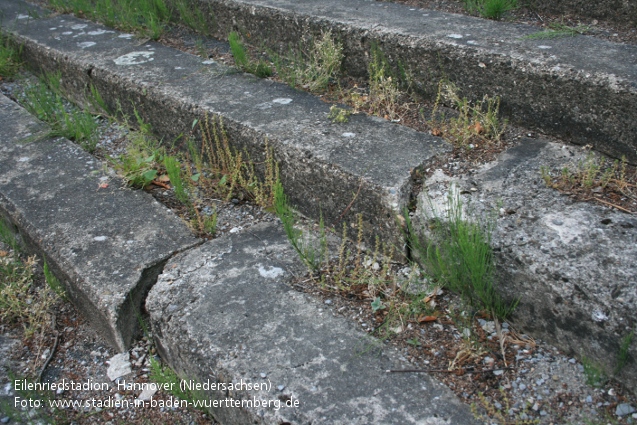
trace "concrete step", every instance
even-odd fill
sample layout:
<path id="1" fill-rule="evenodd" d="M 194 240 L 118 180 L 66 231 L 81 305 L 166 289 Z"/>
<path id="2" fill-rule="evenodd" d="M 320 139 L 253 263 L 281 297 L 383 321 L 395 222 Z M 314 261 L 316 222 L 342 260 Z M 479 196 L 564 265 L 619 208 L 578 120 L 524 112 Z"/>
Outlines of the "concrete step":
<path id="1" fill-rule="evenodd" d="M 441 139 L 369 116 L 353 116 L 348 123 L 334 124 L 327 117 L 330 106 L 314 96 L 271 81 L 261 80 L 228 67 L 154 43 L 139 44 L 137 40 L 96 24 L 67 16 L 46 17 L 40 9 L 38 19 L 24 19 L 26 4 L 19 1 L 1 0 L 2 30 L 9 32 L 23 47 L 23 56 L 30 65 L 44 72 L 62 72 L 62 87 L 79 102 L 85 102 L 89 86 L 94 85 L 114 111 L 118 104 L 134 123 L 134 108 L 166 142 L 190 131 L 195 119 L 204 120 L 206 115 L 220 118 L 231 142 L 236 149 L 246 149 L 255 163 L 264 162 L 266 140 L 279 164 L 282 183 L 292 202 L 301 212 L 316 219 L 322 214 L 327 224 L 341 220 L 355 222 L 358 214 L 363 214 L 366 235 L 372 241 L 376 234 L 399 245 L 400 233 L 394 217 L 409 203 L 412 190 L 412 171 L 423 167 L 436 156 L 450 150 L 450 146 Z"/>
<path id="2" fill-rule="evenodd" d="M 103 174 L 103 164 L 66 139 L 48 137 L 49 129 L 5 96 L 0 95 L 0 215 L 16 226 L 27 245 L 45 259 L 55 274 L 63 281 L 68 296 L 91 323 L 111 345 L 121 350 L 126 349 L 139 329 L 140 304 L 170 255 L 194 245 L 197 241 L 183 222 L 149 195 L 142 192 L 123 189 L 124 183 L 118 178 L 108 174 L 108 188 L 99 188 Z"/>
<path id="3" fill-rule="evenodd" d="M 225 39 L 231 30 L 248 34 L 255 45 L 263 45 L 286 54 L 289 46 L 296 47 L 300 41 L 319 36 L 323 31 L 331 31 L 344 45 L 344 70 L 354 76 L 366 76 L 371 44 L 376 43 L 395 67 L 405 69 L 415 90 L 429 99 L 435 99 L 439 81 L 445 77 L 456 84 L 464 95 L 474 99 L 497 95 L 502 98 L 501 111 L 515 123 L 524 127 L 536 129 L 582 145 L 590 144 L 598 150 L 618 158 L 624 155 L 633 163 L 637 162 L 637 122 L 634 118 L 637 107 L 637 46 L 613 43 L 587 36 L 568 37 L 545 40 L 523 38 L 538 31 L 537 27 L 508 23 L 414 8 L 394 3 L 365 0 L 329 0 L 318 2 L 311 0 L 200 0 L 198 4 L 209 20 L 209 28 L 218 38 Z M 634 12 L 634 3 L 629 8 Z"/>
<path id="4" fill-rule="evenodd" d="M 553 170 L 576 169 L 578 163 L 586 163 L 588 151 L 540 139 L 526 139 L 474 173 L 451 179 L 440 171 L 426 181 L 425 188 L 418 196 L 418 207 L 414 215 L 419 220 L 422 234 L 433 214 L 431 205 L 435 205 L 439 216 L 443 217 L 450 190 L 460 191 L 467 219 L 491 217 L 495 226 L 491 243 L 496 257 L 500 292 L 509 300 L 521 299 L 512 319 L 515 326 L 561 348 L 570 355 L 584 357 L 602 366 L 609 377 L 617 370 L 621 344 L 637 325 L 637 216 L 591 203 L 578 202 L 547 186 L 540 174 L 540 166 Z M 637 390 L 637 362 L 630 360 L 616 377 L 633 391 Z M 637 345 L 632 343 L 627 352 L 632 359 L 637 359 Z"/>
<path id="5" fill-rule="evenodd" d="M 218 405 L 210 409 L 216 419 L 225 424 L 476 424 L 468 406 L 463 404 L 445 387 L 423 374 L 385 373 L 389 369 L 402 369 L 410 367 L 396 352 L 352 326 L 347 319 L 319 306 L 316 302 L 287 285 L 296 275 L 305 273 L 305 268 L 288 242 L 280 226 L 260 224 L 243 233 L 216 239 L 172 258 L 149 294 L 146 304 L 151 317 L 152 329 L 162 357 L 188 382 L 212 385 L 199 391 L 197 397 Z M 269 409 L 253 405 L 254 400 L 271 402 Z M 230 396 L 234 405 L 227 405 Z"/>

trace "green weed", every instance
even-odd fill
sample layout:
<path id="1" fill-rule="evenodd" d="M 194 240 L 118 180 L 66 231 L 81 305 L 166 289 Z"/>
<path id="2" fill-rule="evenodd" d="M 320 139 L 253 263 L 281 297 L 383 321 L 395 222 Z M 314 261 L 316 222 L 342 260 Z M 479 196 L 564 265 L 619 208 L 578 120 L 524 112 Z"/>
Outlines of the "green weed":
<path id="1" fill-rule="evenodd" d="M 490 244 L 494 223 L 489 220 L 483 223 L 469 221 L 464 217 L 463 206 L 459 193 L 452 187 L 449 193 L 445 216 L 439 217 L 433 206 L 429 206 L 431 213 L 429 229 L 429 235 L 425 238 L 418 236 L 418 230 L 414 228 L 406 210 L 404 214 L 406 223 L 408 244 L 423 265 L 425 270 L 438 283 L 461 295 L 464 300 L 473 306 L 487 311 L 496 318 L 504 319 L 512 313 L 519 300 L 507 304 L 495 290 L 494 275 L 494 260 Z"/>
<path id="2" fill-rule="evenodd" d="M 625 156 L 620 160 L 610 160 L 593 152 L 589 152 L 584 160 L 578 161 L 576 165 L 570 164 L 565 165 L 560 170 L 547 168 L 546 166 L 540 167 L 540 174 L 546 185 L 553 188 L 572 195 L 582 200 L 590 200 L 614 207 L 625 212 L 635 212 L 634 203 L 628 202 L 621 203 L 622 199 L 630 201 L 637 199 L 637 171 L 629 166 Z"/>
<path id="3" fill-rule="evenodd" d="M 608 380 L 601 366 L 597 363 L 591 359 L 585 356 L 582 356 L 581 360 L 585 375 L 587 384 L 596 387 L 602 387 Z"/>
<path id="4" fill-rule="evenodd" d="M 231 32 L 228 37 L 230 48 L 234 58 L 236 66 L 246 72 L 251 73 L 260 78 L 265 78 L 272 75 L 272 69 L 264 60 L 252 61 L 249 57 L 245 47 L 241 41 L 239 34 L 236 32 Z"/>
<path id="5" fill-rule="evenodd" d="M 186 0 L 174 0 L 169 3 L 173 6 L 173 9 L 178 13 L 173 13 L 173 20 L 184 25 L 201 34 L 207 35 L 211 35 L 206 17 L 200 4 L 194 5 L 190 2 Z M 210 10 L 208 10 L 208 16 L 212 16 Z M 174 19 L 176 15 L 179 17 L 179 20 Z"/>
<path id="6" fill-rule="evenodd" d="M 550 23 L 548 29 L 538 32 L 533 33 L 523 37 L 525 39 L 548 39 L 566 37 L 573 37 L 578 35 L 582 35 L 588 32 L 591 28 L 587 26 L 583 25 L 578 25 L 574 27 L 568 26 L 564 24 L 560 23 Z"/>
<path id="7" fill-rule="evenodd" d="M 620 347 L 618 354 L 617 360 L 617 364 L 615 368 L 614 373 L 616 376 L 622 370 L 627 363 L 629 359 L 629 351 L 631 344 L 632 346 L 633 339 L 635 335 L 635 331 L 633 330 L 624 337 L 621 342 Z"/>
<path id="8" fill-rule="evenodd" d="M 56 10 L 65 13 L 73 13 L 81 17 L 86 17 L 123 30 L 137 32 L 143 36 L 156 40 L 162 35 L 170 18 L 171 13 L 164 0 L 138 0 L 134 1 L 126 0 L 49 0 L 49 4 Z"/>
<path id="9" fill-rule="evenodd" d="M 517 8 L 517 0 L 465 0 L 465 8 L 471 13 L 476 13 L 481 15 L 481 16 L 489 19 L 500 20 L 505 13 Z"/>
<path id="10" fill-rule="evenodd" d="M 5 256 L 0 258 L 0 324 L 6 324 L 19 322 L 23 324 L 26 337 L 30 337 L 36 333 L 48 328 L 50 310 L 56 300 L 55 293 L 47 286 L 39 288 L 35 287 L 33 271 L 36 261 L 35 257 L 30 257 L 24 260 L 16 256 Z"/>
<path id="11" fill-rule="evenodd" d="M 328 115 L 328 119 L 335 123 L 347 123 L 352 112 L 350 110 L 338 107 L 335 105 L 330 106 L 330 111 Z"/>
<path id="12" fill-rule="evenodd" d="M 182 174 L 181 170 L 180 165 L 176 158 L 169 155 L 164 158 L 164 165 L 165 167 L 176 196 L 178 200 L 184 204 L 189 203 L 189 198 L 184 189 L 184 183 L 182 179 Z"/>
<path id="13" fill-rule="evenodd" d="M 150 359 L 150 379 L 164 388 L 168 388 L 168 392 L 175 397 L 181 400 L 192 402 L 203 399 L 203 394 L 187 390 L 182 390 L 181 382 L 182 380 L 177 373 L 167 366 L 162 365 L 158 360 L 151 356 Z"/>
<path id="14" fill-rule="evenodd" d="M 294 249 L 308 268 L 314 273 L 318 272 L 320 268 L 322 259 L 317 244 L 312 240 L 304 236 L 302 231 L 295 226 L 296 222 L 295 213 L 290 207 L 282 186 L 278 181 L 274 187 L 274 208 L 275 212 L 281 221 L 288 239 Z M 321 228 L 323 226 L 321 219 Z"/>
<path id="15" fill-rule="evenodd" d="M 16 49 L 10 42 L 9 38 L 4 36 L 0 35 L 0 79 L 11 79 L 15 77 L 21 66 L 20 53 L 20 49 Z"/>
<path id="16" fill-rule="evenodd" d="M 122 176 L 131 187 L 143 188 L 147 186 L 158 176 L 160 165 L 163 161 L 165 154 L 164 149 L 160 147 L 156 140 L 153 139 L 147 131 L 142 130 L 135 132 L 131 132 L 128 136 L 130 143 L 125 154 L 117 158 L 112 158 L 110 161 L 114 168 L 119 171 Z"/>
<path id="17" fill-rule="evenodd" d="M 60 73 L 44 75 L 43 79 L 27 87 L 21 100 L 25 108 L 41 120 L 50 124 L 54 135 L 65 137 L 76 142 L 84 149 L 90 153 L 95 151 L 98 140 L 96 132 L 98 126 L 93 116 L 88 112 L 70 105 L 61 95 L 60 82 Z"/>
<path id="18" fill-rule="evenodd" d="M 471 141 L 487 143 L 499 142 L 506 129 L 507 121 L 499 118 L 500 99 L 498 96 L 494 97 L 484 96 L 481 102 L 471 102 L 465 97 L 461 98 L 458 94 L 458 88 L 452 83 L 442 80 L 439 84 L 438 93 L 431 116 L 430 126 L 442 134 L 445 139 L 457 146 L 468 147 Z M 458 116 L 447 119 L 438 113 L 440 105 L 443 100 L 453 106 L 458 112 Z"/>
<path id="19" fill-rule="evenodd" d="M 339 73 L 343 57 L 343 45 L 333 39 L 332 33 L 328 31 L 323 33 L 320 38 L 314 40 L 306 53 L 303 48 L 299 48 L 299 52 L 290 52 L 286 58 L 282 58 L 274 54 L 276 68 L 280 78 L 293 87 L 299 87 L 313 93 L 322 93 L 326 91 L 331 83 L 335 80 Z"/>
<path id="20" fill-rule="evenodd" d="M 369 96 L 368 100 L 369 106 L 373 114 L 390 119 L 396 119 L 398 116 L 399 99 L 402 94 L 398 86 L 398 79 L 396 75 L 393 71 L 386 57 L 378 45 L 373 44 L 371 50 L 371 59 L 368 67 L 369 79 Z"/>
<path id="21" fill-rule="evenodd" d="M 21 248 L 16 237 L 9 224 L 5 222 L 5 220 L 0 217 L 0 241 L 10 247 L 16 256 L 20 252 Z"/>
<path id="22" fill-rule="evenodd" d="M 45 260 L 43 268 L 43 272 L 46 282 L 52 291 L 58 296 L 63 299 L 66 299 L 64 287 L 57 278 L 50 270 L 46 261 Z"/>

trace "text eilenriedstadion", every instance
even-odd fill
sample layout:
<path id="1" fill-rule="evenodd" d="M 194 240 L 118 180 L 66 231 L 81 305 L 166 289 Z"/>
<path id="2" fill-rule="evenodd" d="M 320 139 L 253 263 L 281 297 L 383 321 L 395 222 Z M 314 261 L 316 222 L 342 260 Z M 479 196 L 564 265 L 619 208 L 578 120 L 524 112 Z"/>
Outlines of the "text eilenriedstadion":
<path id="1" fill-rule="evenodd" d="M 281 398 L 253 397 L 241 399 L 226 398 L 214 399 L 206 399 L 199 396 L 205 391 L 239 392 L 244 391 L 271 391 L 272 382 L 247 382 L 242 379 L 237 382 L 228 382 L 182 380 L 178 383 L 135 383 L 120 381 L 114 383 L 94 382 L 90 380 L 80 382 L 64 379 L 58 382 L 46 383 L 35 383 L 24 380 L 17 380 L 13 382 L 15 391 L 19 393 L 30 392 L 30 397 L 15 397 L 14 408 L 38 408 L 46 406 L 57 408 L 96 408 L 163 407 L 175 407 L 216 408 L 220 407 L 259 408 L 271 408 L 278 411 L 281 407 L 299 407 L 299 400 L 288 396 Z M 119 392 L 128 391 L 139 392 L 148 390 L 153 391 L 164 391 L 170 393 L 178 390 L 195 395 L 192 400 L 183 400 L 173 397 L 151 397 L 147 400 L 121 398 L 109 396 L 102 398 L 91 398 L 83 400 L 73 399 L 66 399 L 46 400 L 42 398 L 32 396 L 33 392 L 41 392 L 54 391 L 58 393 L 70 391 L 109 391 L 113 389 Z"/>

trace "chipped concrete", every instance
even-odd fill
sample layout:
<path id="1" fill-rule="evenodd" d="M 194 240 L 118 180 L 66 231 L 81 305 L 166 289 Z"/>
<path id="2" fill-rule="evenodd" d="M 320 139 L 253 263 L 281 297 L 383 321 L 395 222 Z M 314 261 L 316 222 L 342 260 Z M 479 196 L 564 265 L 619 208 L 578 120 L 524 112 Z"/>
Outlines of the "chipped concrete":
<path id="1" fill-rule="evenodd" d="M 121 350 L 125 350 L 139 328 L 138 317 L 142 299 L 166 260 L 174 253 L 194 245 L 196 240 L 186 226 L 168 210 L 146 193 L 124 189 L 122 180 L 107 174 L 110 181 L 107 188 L 100 187 L 103 164 L 67 140 L 47 137 L 48 128 L 4 96 L 0 96 L 0 213 L 18 227 L 23 238 L 32 249 L 42 254 L 55 274 L 63 281 L 68 295 L 84 315 L 111 345 Z"/>
<path id="2" fill-rule="evenodd" d="M 234 148 L 247 150 L 257 165 L 264 162 L 266 140 L 279 164 L 282 183 L 292 203 L 303 213 L 317 220 L 322 213 L 326 223 L 356 222 L 358 213 L 363 215 L 366 237 L 371 241 L 377 235 L 399 244 L 400 233 L 394 216 L 408 204 L 412 188 L 412 173 L 415 168 L 423 167 L 437 155 L 450 150 L 450 146 L 441 139 L 372 117 L 359 115 L 350 117 L 349 123 L 335 124 L 328 119 L 330 105 L 311 95 L 271 81 L 261 80 L 228 67 L 154 43 L 140 44 L 111 32 L 89 38 L 98 44 L 78 51 L 77 42 L 83 42 L 87 35 L 51 37 L 50 27 L 55 27 L 61 33 L 68 32 L 82 22 L 82 32 L 98 31 L 102 26 L 66 16 L 58 16 L 32 21 L 27 25 L 15 19 L 20 2 L 0 0 L 0 9 L 4 11 L 3 30 L 9 30 L 23 46 L 23 56 L 28 63 L 44 72 L 61 71 L 63 89 L 81 103 L 86 101 L 89 86 L 94 84 L 112 111 L 117 110 L 117 103 L 135 123 L 133 106 L 145 121 L 167 141 L 190 132 L 195 118 L 205 122 L 205 115 L 220 119 Z"/>
<path id="3" fill-rule="evenodd" d="M 210 29 L 223 40 L 231 30 L 250 34 L 252 39 L 284 54 L 303 40 L 307 41 L 329 30 L 343 43 L 345 56 L 343 68 L 353 76 L 366 76 L 371 44 L 376 43 L 396 69 L 402 67 L 407 71 L 415 91 L 432 100 L 436 98 L 439 80 L 446 78 L 458 86 L 462 95 L 479 100 L 485 95 L 502 97 L 501 112 L 514 122 L 526 128 L 534 128 L 583 145 L 588 144 L 614 157 L 625 155 L 637 164 L 637 121 L 633 118 L 637 106 L 637 46 L 609 42 L 586 36 L 568 37 L 549 40 L 531 40 L 523 37 L 538 31 L 536 27 L 413 8 L 398 4 L 365 0 L 338 1 L 288 0 L 198 0 L 199 8 L 211 11 Z M 568 0 L 572 3 L 599 3 Z"/>
<path id="4" fill-rule="evenodd" d="M 220 386 L 224 384 L 255 383 L 266 387 L 229 391 L 210 389 L 199 395 L 204 399 L 222 401 L 231 397 L 238 403 L 256 399 L 282 403 L 287 400 L 298 401 L 299 406 L 279 408 L 221 407 L 208 409 L 221 424 L 327 423 L 332 424 L 476 424 L 468 406 L 464 405 L 445 387 L 423 374 L 385 373 L 387 369 L 409 368 L 409 364 L 399 358 L 398 353 L 353 327 L 346 319 L 323 310 L 320 304 L 286 285 L 296 274 L 304 273 L 305 268 L 288 242 L 280 226 L 266 224 L 253 227 L 250 232 L 229 235 L 216 239 L 171 259 L 148 296 L 146 305 L 150 315 L 153 332 L 161 357 L 186 380 Z M 263 270 L 277 270 L 276 274 L 263 275 Z"/>
<path id="5" fill-rule="evenodd" d="M 635 216 L 588 203 L 574 202 L 567 196 L 545 186 L 539 171 L 541 166 L 560 169 L 565 165 L 585 161 L 586 151 L 540 140 L 527 139 L 475 173 L 458 179 L 434 178 L 425 183 L 427 188 L 420 196 L 418 216 L 421 222 L 431 216 L 429 196 L 435 205 L 444 204 L 451 184 L 460 187 L 469 216 L 484 216 L 501 210 L 492 242 L 496 254 L 501 292 L 509 299 L 520 297 L 520 303 L 514 314 L 515 325 L 524 331 L 567 350 L 572 355 L 585 356 L 599 362 L 610 375 L 616 366 L 621 340 L 637 326 L 637 220 Z M 637 346 L 633 345 L 629 351 L 630 360 L 617 378 L 633 390 L 637 387 Z"/>

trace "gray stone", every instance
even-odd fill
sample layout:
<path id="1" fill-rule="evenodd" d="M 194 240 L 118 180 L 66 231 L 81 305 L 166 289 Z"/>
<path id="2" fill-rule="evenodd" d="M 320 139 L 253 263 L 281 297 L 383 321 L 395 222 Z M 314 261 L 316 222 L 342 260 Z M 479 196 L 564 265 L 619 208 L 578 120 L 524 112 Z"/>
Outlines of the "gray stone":
<path id="1" fill-rule="evenodd" d="M 121 353 L 114 356 L 108 361 L 109 365 L 107 370 L 107 374 L 108 378 L 112 381 L 125 376 L 132 373 L 131 363 L 130 362 L 128 353 Z"/>
<path id="2" fill-rule="evenodd" d="M 371 46 L 375 42 L 396 69 L 406 69 L 414 90 L 431 100 L 435 99 L 440 79 L 450 79 L 468 98 L 482 99 L 485 94 L 501 96 L 501 112 L 520 125 L 537 128 L 546 133 L 568 138 L 582 145 L 591 144 L 596 148 L 618 158 L 625 154 L 632 162 L 637 162 L 637 126 L 633 111 L 637 110 L 637 46 L 612 42 L 585 36 L 556 38 L 548 40 L 529 39 L 524 37 L 539 31 L 538 27 L 494 21 L 473 17 L 420 9 L 393 3 L 362 0 L 327 0 L 319 2 L 312 0 L 204 0 L 199 4 L 210 12 L 209 29 L 224 40 L 230 31 L 238 30 L 251 34 L 252 39 L 286 54 L 290 46 L 297 46 L 299 41 L 319 37 L 321 33 L 329 30 L 343 43 L 345 57 L 343 67 L 350 74 L 363 77 L 367 72 Z M 637 19 L 635 2 L 607 0 L 621 17 L 623 11 L 632 11 L 631 21 Z M 558 1 L 541 0 L 545 3 L 598 4 L 579 0 Z"/>
<path id="3" fill-rule="evenodd" d="M 408 205 L 413 187 L 412 171 L 423 167 L 437 155 L 450 151 L 451 146 L 439 138 L 363 114 L 351 116 L 348 123 L 334 124 L 327 117 L 331 106 L 317 97 L 268 80 L 263 80 L 224 65 L 151 42 L 138 46 L 138 40 L 120 38 L 119 33 L 109 32 L 94 37 L 87 34 L 105 27 L 68 16 L 54 16 L 43 19 L 31 19 L 28 24 L 16 18 L 27 6 L 19 0 L 0 0 L 2 31 L 9 31 L 22 46 L 23 58 L 35 68 L 47 72 L 61 72 L 63 89 L 81 103 L 86 102 L 87 86 L 94 85 L 112 110 L 118 106 L 135 122 L 134 109 L 167 142 L 191 131 L 193 120 L 221 119 L 230 143 L 237 149 L 246 150 L 257 165 L 264 161 L 266 141 L 279 165 L 282 184 L 292 203 L 303 213 L 318 220 L 321 212 L 326 223 L 356 222 L 359 212 L 363 215 L 366 238 L 373 243 L 376 235 L 400 245 L 401 232 L 394 217 Z M 79 23 L 86 25 L 81 36 L 71 28 Z M 89 48 L 79 49 L 77 42 L 95 42 Z M 59 32 L 51 33 L 52 26 Z M 72 35 L 61 34 L 71 31 Z"/>
<path id="4" fill-rule="evenodd" d="M 409 367 L 396 352 L 356 329 L 344 318 L 321 313 L 322 302 L 309 300 L 307 295 L 295 291 L 286 284 L 305 269 L 279 227 L 269 224 L 252 227 L 250 233 L 232 234 L 209 242 L 171 259 L 147 298 L 147 306 L 159 352 L 164 360 L 180 375 L 195 382 L 225 384 L 240 382 L 266 384 L 266 388 L 250 390 L 244 388 L 229 393 L 234 400 L 246 402 L 255 398 L 277 402 L 299 400 L 299 407 L 263 408 L 211 408 L 211 414 L 222 424 L 322 423 L 341 424 L 397 423 L 456 424 L 475 423 L 468 407 L 464 405 L 446 388 L 424 374 L 386 373 L 387 369 L 403 369 Z M 210 390 L 201 396 L 205 399 L 225 401 L 228 392 Z M 168 312 L 169 305 L 178 305 L 178 311 Z M 285 387 L 282 394 L 276 389 L 280 384 Z"/>
<path id="5" fill-rule="evenodd" d="M 38 122 L 24 110 L 5 97 L 0 95 L 0 214 L 16 226 L 29 248 L 41 254 L 51 269 L 64 285 L 68 296 L 98 331 L 116 348 L 124 351 L 139 328 L 138 315 L 142 297 L 156 278 L 166 260 L 174 253 L 196 244 L 196 240 L 181 220 L 146 193 L 123 189 L 124 183 L 118 178 L 110 176 L 109 188 L 99 188 L 99 178 L 103 172 L 102 163 L 67 140 L 47 138 L 48 128 Z"/>
<path id="6" fill-rule="evenodd" d="M 617 405 L 615 414 L 618 416 L 624 416 L 629 415 L 635 412 L 636 410 L 633 406 L 627 403 L 622 403 L 618 405 Z"/>
<path id="7" fill-rule="evenodd" d="M 433 178 L 425 184 L 427 188 L 420 196 L 419 215 L 424 222 L 431 216 L 429 195 L 435 208 L 442 211 L 447 201 L 446 194 L 453 184 L 461 192 L 467 217 L 487 217 L 500 207 L 515 212 L 498 216 L 492 242 L 496 255 L 499 289 L 506 299 L 521 298 L 512 321 L 519 329 L 556 345 L 569 352 L 582 353 L 604 366 L 607 371 L 614 370 L 621 339 L 631 330 L 626 326 L 637 321 L 637 243 L 637 220 L 635 216 L 590 203 L 574 202 L 568 197 L 546 186 L 540 175 L 540 166 L 561 170 L 566 164 L 573 168 L 586 159 L 587 152 L 581 149 L 538 140 L 527 139 L 475 173 L 460 177 L 454 183 Z M 628 363 L 617 378 L 633 389 L 637 383 L 637 363 Z M 637 357 L 637 345 L 629 348 L 630 356 Z M 467 187 L 478 187 L 478 192 L 467 191 Z M 603 315 L 592 315 L 603 311 Z"/>

